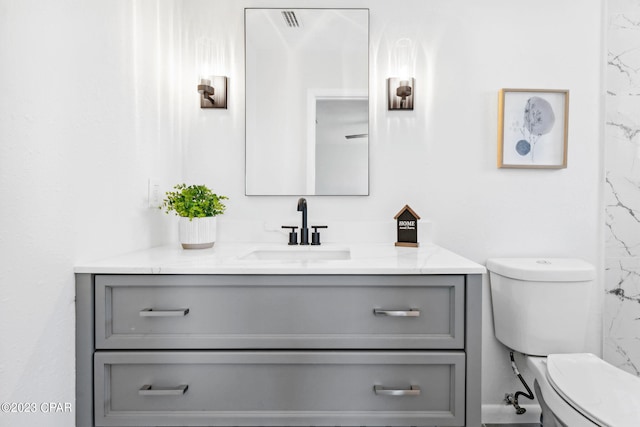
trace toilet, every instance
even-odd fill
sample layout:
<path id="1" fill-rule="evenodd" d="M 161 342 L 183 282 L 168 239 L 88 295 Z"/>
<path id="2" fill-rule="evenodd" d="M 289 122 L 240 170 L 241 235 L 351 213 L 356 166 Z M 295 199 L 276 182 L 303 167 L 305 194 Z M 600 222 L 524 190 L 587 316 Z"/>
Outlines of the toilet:
<path id="1" fill-rule="evenodd" d="M 526 363 L 535 378 L 534 389 L 542 410 L 543 427 L 567 426 L 572 427 L 640 427 L 640 378 L 613 366 L 592 354 L 585 352 L 590 293 L 594 290 L 595 270 L 590 264 L 578 259 L 558 258 L 495 258 L 487 260 L 486 266 L 490 273 L 491 294 L 496 338 L 506 346 L 525 355 Z"/>

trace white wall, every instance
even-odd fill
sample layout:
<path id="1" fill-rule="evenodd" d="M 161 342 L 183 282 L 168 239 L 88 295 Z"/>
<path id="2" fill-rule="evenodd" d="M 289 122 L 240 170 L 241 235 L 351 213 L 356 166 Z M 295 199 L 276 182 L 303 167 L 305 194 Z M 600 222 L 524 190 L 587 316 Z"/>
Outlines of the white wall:
<path id="1" fill-rule="evenodd" d="M 407 203 L 423 217 L 433 220 L 437 243 L 481 263 L 493 256 L 580 256 L 603 270 L 602 243 L 601 174 L 602 95 L 602 1 L 545 0 L 527 3 L 504 0 L 477 1 L 365 0 L 308 0 L 303 7 L 370 7 L 370 110 L 370 197 L 308 197 L 309 221 L 320 224 L 343 219 L 387 220 Z M 195 107 L 191 79 L 186 78 L 183 127 L 185 180 L 192 182 L 205 182 L 230 198 L 224 220 L 263 220 L 277 224 L 297 223 L 296 197 L 244 197 L 244 126 L 243 7 L 282 6 L 280 0 L 230 0 L 211 3 L 212 13 L 204 16 L 225 16 L 210 28 L 211 36 L 220 40 L 223 63 L 219 71 L 230 77 L 228 111 L 202 111 Z M 498 89 L 503 88 L 570 89 L 569 152 L 568 169 L 545 171 L 496 169 Z M 483 403 L 487 421 L 500 420 L 504 393 L 522 388 L 509 369 L 507 350 L 494 339 L 489 292 L 485 282 L 484 300 Z M 415 109 L 411 112 L 387 112 L 386 78 L 402 74 L 395 47 L 405 38 L 412 40 L 411 62 L 408 67 L 416 79 Z M 602 279 L 594 291 L 588 341 L 588 350 L 601 355 Z M 195 17 L 208 2 L 190 0 L 182 11 L 190 26 L 183 29 L 185 42 L 195 32 L 206 33 L 207 20 Z M 505 408 L 506 417 L 517 421 L 513 409 Z M 324 239 L 331 239 L 331 228 L 323 233 Z"/>
<path id="2" fill-rule="evenodd" d="M 0 246 L 4 259 L 0 271 L 0 401 L 74 401 L 73 263 L 173 240 L 174 224 L 163 214 L 143 208 L 147 177 L 156 176 L 167 186 L 177 182 L 205 183 L 230 198 L 224 220 L 263 220 L 282 225 L 299 220 L 294 197 L 244 197 L 244 109 L 243 8 L 247 6 L 282 6 L 281 0 L 186 0 L 181 4 L 166 1 L 58 0 L 47 2 L 0 0 L 0 193 L 5 201 L 1 211 Z M 406 203 L 434 224 L 434 242 L 483 264 L 488 257 L 529 255 L 580 256 L 602 268 L 601 160 L 602 106 L 602 0 L 544 0 L 526 3 L 507 0 L 432 0 L 306 0 L 300 6 L 371 8 L 370 107 L 370 197 L 308 197 L 310 222 L 347 219 L 388 220 Z M 500 88 L 562 88 L 571 90 L 569 167 L 563 171 L 496 170 L 497 93 Z M 219 62 L 215 74 L 230 76 L 228 110 L 200 110 L 196 91 L 195 40 L 200 33 L 215 40 Z M 483 403 L 499 405 L 504 393 L 518 388 L 508 365 L 506 351 L 493 337 L 488 288 L 485 282 Z M 412 41 L 409 69 L 416 79 L 415 109 L 411 112 L 387 112 L 386 78 L 400 74 L 396 44 L 407 37 Z M 0 418 L 0 426 L 72 426 L 72 415 L 11 415 Z M 589 350 L 601 354 L 601 301 L 594 301 Z"/>
<path id="3" fill-rule="evenodd" d="M 37 402 L 37 414 L 0 413 L 0 427 L 30 426 L 68 427 L 75 424 L 75 413 L 44 414 L 38 405 L 48 402 L 75 404 L 75 335 L 73 266 L 76 262 L 163 243 L 171 234 L 170 220 L 163 213 L 146 209 L 147 176 L 154 176 L 179 179 L 181 147 L 176 138 L 179 120 L 171 86 L 179 77 L 174 60 L 172 6 L 167 0 L 160 10 L 154 1 L 12 1 L 0 0 L 0 189 L 2 201 L 0 221 L 0 402 Z"/>

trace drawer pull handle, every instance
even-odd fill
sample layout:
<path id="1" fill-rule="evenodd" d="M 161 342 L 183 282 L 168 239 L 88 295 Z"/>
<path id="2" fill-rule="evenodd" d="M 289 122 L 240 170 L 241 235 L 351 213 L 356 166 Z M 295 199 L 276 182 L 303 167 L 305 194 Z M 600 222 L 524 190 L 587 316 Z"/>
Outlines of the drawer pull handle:
<path id="1" fill-rule="evenodd" d="M 376 395 L 394 396 L 417 396 L 421 395 L 421 390 L 419 386 L 411 386 L 410 389 L 394 389 L 386 388 L 382 386 L 377 385 L 373 387 Z"/>
<path id="2" fill-rule="evenodd" d="M 146 308 L 139 312 L 140 317 L 181 317 L 186 316 L 189 312 L 188 308 L 184 309 L 166 310 L 155 310 L 150 308 Z"/>
<path id="3" fill-rule="evenodd" d="M 185 394 L 188 388 L 188 385 L 181 385 L 176 387 L 164 388 L 152 388 L 152 386 L 148 384 L 142 386 L 139 390 L 139 395 L 148 396 L 174 396 L 181 395 Z"/>
<path id="4" fill-rule="evenodd" d="M 402 317 L 420 317 L 420 309 L 398 310 L 374 309 L 373 311 L 376 316 Z"/>

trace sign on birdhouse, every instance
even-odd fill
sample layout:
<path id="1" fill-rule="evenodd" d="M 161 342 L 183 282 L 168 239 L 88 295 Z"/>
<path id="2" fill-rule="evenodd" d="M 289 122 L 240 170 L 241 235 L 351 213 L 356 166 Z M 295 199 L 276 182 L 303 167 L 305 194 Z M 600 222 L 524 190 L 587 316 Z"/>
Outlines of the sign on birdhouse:
<path id="1" fill-rule="evenodd" d="M 397 221 L 397 241 L 394 246 L 418 247 L 417 232 L 419 216 L 406 204 L 394 217 Z"/>

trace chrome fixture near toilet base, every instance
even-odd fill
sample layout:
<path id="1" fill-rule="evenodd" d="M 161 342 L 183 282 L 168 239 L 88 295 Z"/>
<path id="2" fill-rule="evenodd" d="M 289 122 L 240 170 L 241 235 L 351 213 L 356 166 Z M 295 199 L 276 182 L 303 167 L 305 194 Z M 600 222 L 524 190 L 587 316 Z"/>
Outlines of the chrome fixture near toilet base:
<path id="1" fill-rule="evenodd" d="M 527 391 L 527 393 L 518 390 L 515 394 L 505 394 L 505 402 L 509 405 L 513 405 L 516 411 L 516 414 L 521 415 L 525 413 L 526 409 L 519 406 L 518 400 L 519 396 L 523 396 L 528 399 L 533 400 L 534 396 L 531 390 L 526 382 L 520 373 L 515 362 L 513 351 L 510 351 L 510 360 L 512 369 L 514 373 L 518 378 L 524 386 Z"/>

